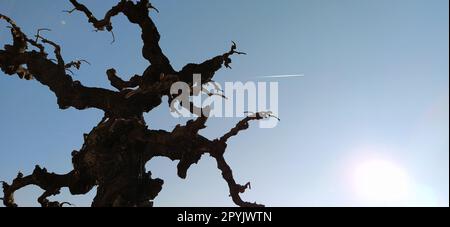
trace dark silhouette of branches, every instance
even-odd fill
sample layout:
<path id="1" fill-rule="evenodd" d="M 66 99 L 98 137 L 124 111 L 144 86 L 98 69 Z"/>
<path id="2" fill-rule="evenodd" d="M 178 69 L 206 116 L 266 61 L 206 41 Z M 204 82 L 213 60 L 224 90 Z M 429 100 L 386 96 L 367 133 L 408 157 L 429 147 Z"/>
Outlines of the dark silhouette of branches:
<path id="1" fill-rule="evenodd" d="M 233 42 L 229 51 L 198 64 L 190 63 L 177 72 L 159 46 L 160 35 L 149 14 L 152 9 L 157 11 L 148 0 L 133 1 L 121 0 L 107 12 L 101 20 L 95 17 L 88 7 L 75 0 L 69 0 L 74 8 L 64 12 L 71 13 L 82 12 L 97 31 L 113 31 L 112 18 L 122 13 L 131 23 L 140 26 L 143 45 L 141 54 L 149 63 L 148 68 L 140 75 L 135 75 L 129 81 L 122 80 L 115 69 L 106 70 L 107 78 L 116 91 L 103 88 L 85 86 L 68 75 L 72 69 L 79 69 L 83 63 L 91 64 L 85 60 L 65 61 L 62 55 L 63 49 L 56 43 L 44 37 L 41 32 L 49 29 L 39 29 L 33 40 L 29 38 L 12 19 L 0 13 L 0 19 L 9 24 L 13 41 L 0 50 L 0 69 L 7 75 L 29 80 L 34 79 L 51 90 L 57 98 L 60 109 L 75 108 L 79 110 L 94 108 L 104 111 L 104 117 L 92 131 L 84 135 L 84 143 L 80 150 L 72 152 L 73 171 L 62 175 L 51 173 L 37 165 L 32 174 L 25 176 L 20 173 L 10 184 L 3 182 L 3 205 L 15 208 L 14 192 L 29 185 L 39 186 L 45 192 L 37 199 L 42 207 L 59 207 L 72 204 L 65 202 L 50 202 L 48 197 L 58 194 L 61 188 L 67 187 L 73 195 L 85 194 L 97 186 L 97 193 L 92 205 L 97 207 L 112 206 L 152 206 L 152 202 L 161 190 L 164 182 L 160 179 L 153 179 L 151 173 L 145 171 L 145 164 L 154 157 L 165 157 L 178 162 L 178 177 L 186 178 L 189 167 L 198 162 L 203 155 L 208 154 L 217 160 L 217 165 L 229 187 L 230 195 L 236 205 L 244 207 L 263 205 L 243 201 L 239 195 L 250 188 L 250 183 L 243 185 L 236 183 L 232 170 L 224 158 L 228 140 L 242 131 L 248 129 L 250 121 L 271 117 L 270 113 L 258 113 L 248 116 L 222 137 L 214 140 L 207 139 L 198 133 L 207 126 L 208 115 L 199 117 L 175 128 L 171 131 L 155 130 L 149 129 L 142 115 L 161 105 L 163 96 L 168 97 L 170 101 L 177 97 L 170 94 L 170 87 L 177 82 L 185 82 L 193 86 L 192 74 L 202 74 L 202 86 L 211 82 L 216 72 L 224 66 L 231 69 L 231 55 L 246 53 L 237 51 L 237 45 Z M 48 47 L 57 60 L 49 58 Z"/>

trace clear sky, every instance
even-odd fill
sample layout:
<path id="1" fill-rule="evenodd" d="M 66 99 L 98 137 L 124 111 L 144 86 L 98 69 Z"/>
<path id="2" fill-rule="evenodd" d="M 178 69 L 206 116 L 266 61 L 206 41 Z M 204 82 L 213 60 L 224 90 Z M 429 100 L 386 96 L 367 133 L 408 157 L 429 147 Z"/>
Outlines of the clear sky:
<path id="1" fill-rule="evenodd" d="M 449 8 L 447 0 L 246 0 L 221 1 L 217 0 L 153 0 L 153 4 L 159 9 L 160 14 L 152 14 L 162 36 L 161 46 L 177 70 L 189 62 L 199 62 L 228 50 L 232 39 L 249 55 L 233 57 L 233 70 L 221 70 L 215 77 L 216 81 L 254 81 L 257 77 L 284 74 L 305 74 L 302 78 L 267 79 L 280 82 L 279 106 L 281 122 L 276 129 L 258 129 L 257 124 L 231 141 L 226 157 L 233 169 L 237 180 L 242 183 L 252 182 L 252 189 L 243 195 L 244 199 L 277 206 L 449 206 Z M 57 173 L 65 173 L 71 170 L 71 151 L 80 148 L 83 142 L 82 136 L 100 121 L 102 114 L 99 110 L 59 110 L 54 95 L 35 81 L 24 81 L 0 73 L 0 180 L 11 181 L 19 170 L 28 175 L 37 164 Z M 68 1 L 0 0 L 0 12 L 10 16 L 29 34 L 34 34 L 37 28 L 52 28 L 44 36 L 61 44 L 65 60 L 86 59 L 93 65 L 83 65 L 80 71 L 75 72 L 74 78 L 90 86 L 109 87 L 105 70 L 114 66 L 120 75 L 129 76 L 142 73 L 147 66 L 140 53 L 142 45 L 138 28 L 121 16 L 113 19 L 116 41 L 112 46 L 110 33 L 95 33 L 81 13 L 66 15 L 62 10 L 72 9 Z M 155 202 L 155 206 L 233 206 L 226 185 L 212 158 L 204 157 L 199 164 L 189 169 L 187 181 L 176 177 L 176 163 L 163 159 L 153 160 L 147 165 L 154 175 L 165 180 L 164 188 Z M 150 127 L 170 130 L 181 121 L 170 116 L 166 105 L 146 115 Z M 212 119 L 203 134 L 210 138 L 219 137 L 240 119 L 229 119 Z M 29 187 L 15 193 L 18 205 L 37 206 L 36 200 L 41 192 L 37 187 Z M 71 202 L 79 206 L 89 206 L 95 191 L 85 196 L 72 196 L 64 189 L 57 199 Z M 100 17 L 117 1 L 83 1 Z M 5 23 L 0 21 L 0 45 L 10 41 L 10 35 Z"/>

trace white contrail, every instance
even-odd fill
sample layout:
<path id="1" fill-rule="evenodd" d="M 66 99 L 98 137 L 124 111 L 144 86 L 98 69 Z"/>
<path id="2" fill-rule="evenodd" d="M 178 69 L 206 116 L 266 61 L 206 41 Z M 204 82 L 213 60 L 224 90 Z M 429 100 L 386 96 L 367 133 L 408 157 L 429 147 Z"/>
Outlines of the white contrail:
<path id="1" fill-rule="evenodd" d="M 290 78 L 303 77 L 306 75 L 302 74 L 294 74 L 292 75 L 280 75 L 264 76 L 259 78 Z"/>

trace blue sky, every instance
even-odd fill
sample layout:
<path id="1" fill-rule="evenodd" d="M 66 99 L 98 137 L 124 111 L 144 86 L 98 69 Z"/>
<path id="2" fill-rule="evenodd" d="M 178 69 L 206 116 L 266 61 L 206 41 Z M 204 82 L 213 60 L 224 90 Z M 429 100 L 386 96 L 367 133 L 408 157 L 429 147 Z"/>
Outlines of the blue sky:
<path id="1" fill-rule="evenodd" d="M 306 0 L 260 1 L 153 0 L 153 4 L 161 11 L 152 15 L 162 36 L 161 46 L 177 70 L 189 62 L 199 62 L 228 50 L 232 39 L 249 55 L 233 57 L 233 70 L 221 70 L 216 76 L 216 81 L 253 81 L 256 77 L 283 74 L 305 74 L 303 78 L 267 79 L 280 82 L 279 105 L 281 122 L 276 129 L 260 129 L 256 126 L 230 141 L 226 157 L 240 183 L 251 181 L 253 190 L 247 192 L 242 198 L 272 206 L 448 206 L 449 196 L 449 47 L 448 0 Z M 19 170 L 27 174 L 38 164 L 58 173 L 71 171 L 70 151 L 81 148 L 83 133 L 89 132 L 102 116 L 99 110 L 58 110 L 54 95 L 35 81 L 23 81 L 0 74 L 0 180 L 11 181 Z M 0 12 L 9 15 L 30 35 L 42 27 L 53 29 L 44 36 L 61 44 L 65 60 L 86 59 L 93 65 L 84 65 L 73 77 L 90 86 L 109 87 L 105 71 L 113 66 L 124 77 L 142 73 L 147 65 L 140 55 L 141 45 L 139 30 L 121 15 L 113 19 L 116 42 L 111 46 L 111 34 L 96 33 L 79 12 L 69 15 L 61 12 L 71 8 L 69 1 L 43 1 L 1 0 Z M 213 159 L 205 156 L 200 163 L 189 170 L 187 180 L 177 179 L 175 163 L 165 159 L 152 160 L 148 165 L 153 174 L 165 180 L 164 188 L 154 204 L 158 206 L 232 206 L 227 187 Z M 182 121 L 171 117 L 165 105 L 145 116 L 150 127 L 169 130 Z M 211 138 L 219 137 L 240 119 L 213 119 L 203 134 Z M 34 206 L 41 191 L 34 186 L 15 193 L 19 205 Z M 89 206 L 95 191 L 85 196 L 72 196 L 64 189 L 57 199 L 69 201 L 79 206 Z M 85 1 L 96 15 L 103 15 L 116 1 Z M 10 42 L 10 34 L 1 21 L 0 45 Z M 397 191 L 404 196 L 392 197 Z M 373 191 L 378 188 L 386 194 Z"/>

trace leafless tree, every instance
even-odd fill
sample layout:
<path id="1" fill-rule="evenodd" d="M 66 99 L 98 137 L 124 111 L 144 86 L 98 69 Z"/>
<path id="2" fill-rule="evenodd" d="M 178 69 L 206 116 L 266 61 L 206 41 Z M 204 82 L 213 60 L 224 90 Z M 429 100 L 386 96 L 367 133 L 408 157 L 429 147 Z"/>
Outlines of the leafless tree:
<path id="1" fill-rule="evenodd" d="M 96 30 L 113 32 L 112 17 L 122 14 L 132 23 L 140 26 L 143 45 L 142 55 L 149 63 L 148 68 L 140 75 L 136 75 L 126 82 L 120 78 L 115 69 L 106 70 L 107 77 L 116 91 L 103 88 L 88 87 L 73 79 L 69 74 L 87 61 L 81 60 L 66 62 L 61 54 L 61 47 L 53 41 L 47 39 L 39 32 L 32 38 L 28 37 L 14 21 L 5 15 L 0 14 L 0 19 L 7 22 L 12 35 L 12 44 L 6 45 L 0 51 L 0 67 L 4 74 L 28 80 L 36 80 L 41 84 L 46 86 L 56 95 L 59 109 L 75 108 L 79 110 L 94 108 L 104 111 L 104 117 L 90 133 L 84 135 L 84 143 L 80 150 L 72 152 L 73 170 L 65 174 L 52 173 L 37 165 L 31 175 L 24 176 L 21 172 L 10 184 L 3 182 L 3 204 L 8 207 L 15 207 L 14 192 L 29 185 L 39 186 L 45 192 L 37 199 L 42 207 L 60 207 L 67 203 L 48 201 L 49 197 L 59 194 L 61 188 L 67 187 L 73 195 L 86 194 L 97 185 L 97 193 L 91 205 L 95 207 L 126 206 L 153 206 L 152 202 L 162 189 L 164 180 L 152 178 L 151 173 L 145 170 L 145 164 L 154 157 L 165 157 L 178 162 L 178 176 L 184 179 L 190 166 L 199 161 L 202 155 L 208 154 L 214 158 L 229 188 L 230 196 L 235 204 L 242 207 L 259 207 L 263 205 L 242 201 L 240 194 L 250 187 L 250 183 L 243 185 L 236 183 L 231 169 L 225 160 L 224 155 L 228 140 L 242 131 L 248 129 L 250 121 L 263 119 L 267 114 L 258 113 L 248 116 L 222 137 L 211 141 L 198 133 L 206 127 L 208 117 L 203 115 L 182 125 L 178 125 L 172 132 L 149 129 L 142 115 L 161 105 L 163 97 L 168 97 L 169 103 L 178 96 L 170 94 L 171 85 L 177 82 L 185 82 L 193 87 L 192 74 L 202 74 L 202 85 L 211 82 L 216 72 L 224 66 L 230 67 L 232 54 L 244 54 L 237 51 L 235 42 L 229 51 L 199 64 L 188 64 L 178 72 L 173 68 L 159 45 L 160 35 L 149 14 L 154 8 L 148 0 L 133 1 L 121 0 L 106 13 L 103 19 L 97 19 L 87 7 L 76 0 L 69 0 L 73 8 L 66 13 L 82 12 Z M 49 57 L 48 48 L 53 50 Z M 161 75 L 172 75 L 167 77 Z"/>

